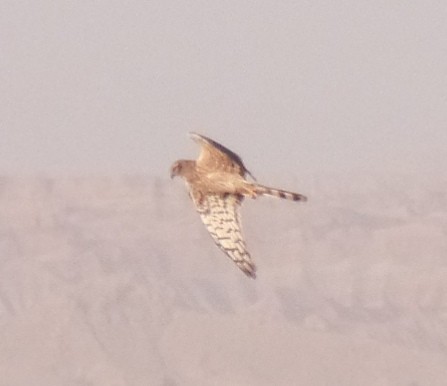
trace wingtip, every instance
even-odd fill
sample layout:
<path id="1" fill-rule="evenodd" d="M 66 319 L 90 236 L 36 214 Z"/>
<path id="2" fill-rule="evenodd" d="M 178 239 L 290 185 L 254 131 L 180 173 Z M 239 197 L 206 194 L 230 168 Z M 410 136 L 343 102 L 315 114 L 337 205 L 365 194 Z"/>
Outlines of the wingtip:
<path id="1" fill-rule="evenodd" d="M 250 272 L 252 273 L 247 273 L 247 276 L 252 279 L 255 280 L 257 277 L 255 272 Z"/>
<path id="2" fill-rule="evenodd" d="M 256 266 L 253 264 L 245 264 L 241 266 L 240 267 L 242 271 L 243 271 L 246 276 L 252 279 L 256 279 Z"/>
<path id="3" fill-rule="evenodd" d="M 189 137 L 194 140 L 199 140 L 203 137 L 201 135 L 195 132 L 189 132 Z"/>

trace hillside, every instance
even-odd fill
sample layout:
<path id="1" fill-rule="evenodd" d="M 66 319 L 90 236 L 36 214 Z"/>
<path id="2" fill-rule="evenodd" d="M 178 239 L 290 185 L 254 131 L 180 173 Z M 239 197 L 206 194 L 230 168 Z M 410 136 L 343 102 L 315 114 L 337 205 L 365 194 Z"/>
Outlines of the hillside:
<path id="1" fill-rule="evenodd" d="M 246 202 L 242 211 L 246 240 L 258 267 L 258 280 L 249 280 L 213 245 L 180 182 L 139 176 L 46 178 L 3 176 L 0 183 L 0 385 L 16 386 L 35 385 L 103 385 L 112 386 L 167 385 L 345 385 L 442 386 L 447 378 L 447 180 L 413 176 L 346 176 L 320 175 L 289 181 L 282 186 L 309 195 L 309 203 L 299 204 L 266 198 Z"/>

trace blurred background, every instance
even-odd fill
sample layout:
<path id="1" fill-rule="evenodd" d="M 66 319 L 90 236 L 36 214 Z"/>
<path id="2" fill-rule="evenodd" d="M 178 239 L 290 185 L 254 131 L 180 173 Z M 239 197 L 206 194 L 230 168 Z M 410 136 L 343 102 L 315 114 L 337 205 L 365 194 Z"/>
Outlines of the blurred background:
<path id="1" fill-rule="evenodd" d="M 221 141 L 241 154 L 258 173 L 292 173 L 359 170 L 445 173 L 446 123 L 447 56 L 445 48 L 447 30 L 445 5 L 437 2 L 344 1 L 340 2 L 314 1 L 255 2 L 249 1 L 205 2 L 201 1 L 133 2 L 106 1 L 84 2 L 62 1 L 3 2 L 0 27 L 2 54 L 0 65 L 1 81 L 2 172 L 81 173 L 143 172 L 163 176 L 174 158 L 193 153 L 194 149 L 185 136 L 188 131 L 196 131 Z"/>
<path id="2" fill-rule="evenodd" d="M 444 385 L 447 378 L 447 129 L 447 6 L 441 2 L 325 1 L 126 2 L 110 1 L 80 2 L 64 1 L 3 1 L 0 5 L 0 335 L 1 386 L 44 385 L 328 385 Z M 248 279 L 216 248 L 196 214 L 181 181 L 169 179 L 169 167 L 177 158 L 194 158 L 199 150 L 186 134 L 192 130 L 208 136 L 237 152 L 260 182 L 306 194 L 310 200 L 303 205 L 266 198 L 247 202 L 242 209 L 245 236 L 259 272 L 256 282 Z"/>

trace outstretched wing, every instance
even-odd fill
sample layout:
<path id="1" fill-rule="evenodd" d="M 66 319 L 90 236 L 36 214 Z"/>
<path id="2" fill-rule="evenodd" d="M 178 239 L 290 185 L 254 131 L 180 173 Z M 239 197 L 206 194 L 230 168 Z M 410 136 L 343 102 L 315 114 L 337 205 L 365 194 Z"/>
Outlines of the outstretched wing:
<path id="1" fill-rule="evenodd" d="M 239 208 L 244 197 L 231 194 L 220 195 L 218 194 L 210 194 L 202 196 L 195 194 L 191 191 L 191 195 L 203 222 L 218 247 L 230 257 L 245 274 L 252 278 L 256 277 L 256 268 L 251 258 L 242 235 Z"/>
<path id="2" fill-rule="evenodd" d="M 201 146 L 201 151 L 196 163 L 198 167 L 206 170 L 223 171 L 238 174 L 244 177 L 247 172 L 255 181 L 255 179 L 247 169 L 243 163 L 242 159 L 236 154 L 222 145 L 207 137 L 196 133 L 189 133 L 192 139 Z"/>

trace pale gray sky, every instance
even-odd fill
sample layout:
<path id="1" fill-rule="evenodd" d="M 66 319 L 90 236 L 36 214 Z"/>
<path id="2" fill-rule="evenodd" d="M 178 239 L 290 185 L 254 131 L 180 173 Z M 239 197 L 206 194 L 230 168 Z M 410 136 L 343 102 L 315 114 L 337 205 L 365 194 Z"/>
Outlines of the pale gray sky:
<path id="1" fill-rule="evenodd" d="M 444 173 L 447 157 L 447 3 L 443 1 L 321 1 L 84 1 L 4 1 L 0 2 L 0 148 L 2 173 L 115 173 L 132 172 L 165 175 L 173 159 L 195 156 L 196 146 L 186 137 L 187 131 L 197 131 L 218 140 L 241 155 L 251 170 L 258 176 L 270 173 L 311 173 L 323 170 L 340 172 L 370 170 L 410 171 Z"/>

